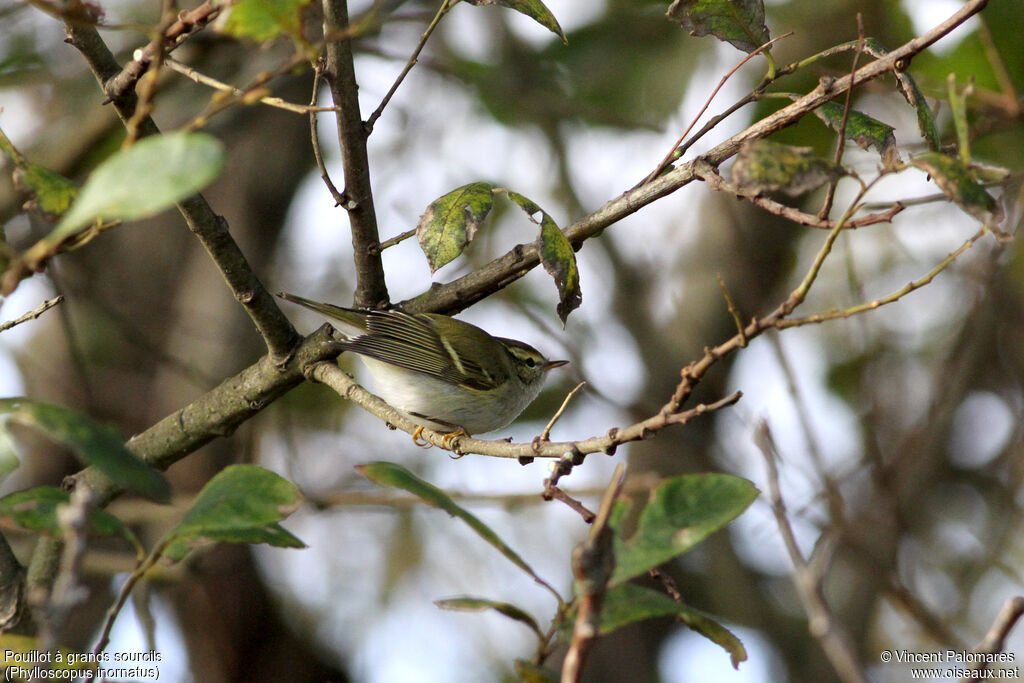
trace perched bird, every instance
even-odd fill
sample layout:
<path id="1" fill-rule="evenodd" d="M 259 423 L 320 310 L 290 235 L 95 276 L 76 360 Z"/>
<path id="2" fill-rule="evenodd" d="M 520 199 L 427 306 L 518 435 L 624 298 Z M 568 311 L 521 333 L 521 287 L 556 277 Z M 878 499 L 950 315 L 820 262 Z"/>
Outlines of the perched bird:
<path id="1" fill-rule="evenodd" d="M 372 377 L 375 392 L 390 405 L 422 427 L 444 432 L 484 433 L 504 427 L 515 419 L 538 395 L 548 370 L 567 364 L 564 360 L 549 361 L 533 347 L 520 341 L 493 336 L 474 325 L 439 314 L 412 314 L 396 310 L 356 310 L 318 302 L 283 292 L 278 297 L 326 315 L 347 338 L 342 344 L 344 349 L 359 355 Z"/>

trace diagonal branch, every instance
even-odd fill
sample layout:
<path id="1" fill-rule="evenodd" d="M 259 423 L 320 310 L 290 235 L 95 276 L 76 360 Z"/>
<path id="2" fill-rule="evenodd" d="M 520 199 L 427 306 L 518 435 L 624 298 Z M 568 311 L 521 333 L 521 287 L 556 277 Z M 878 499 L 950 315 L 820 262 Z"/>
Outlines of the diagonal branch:
<path id="1" fill-rule="evenodd" d="M 275 362 L 283 362 L 301 338 L 256 275 L 230 233 L 227 221 L 216 213 L 202 195 L 196 194 L 177 205 L 189 228 L 199 239 L 217 266 L 235 298 L 244 308 L 258 330 Z M 108 96 L 118 115 L 125 124 L 132 122 L 136 110 L 137 98 L 133 91 L 115 92 L 110 88 L 122 72 L 121 67 L 93 25 L 80 22 L 66 22 L 67 41 L 82 54 L 103 90 Z M 158 134 L 159 130 L 151 118 L 147 116 L 136 123 L 139 137 Z"/>
<path id="2" fill-rule="evenodd" d="M 821 84 L 816 89 L 787 106 L 771 114 L 714 147 L 701 157 L 681 165 L 611 200 L 596 211 L 572 223 L 562 231 L 576 249 L 586 240 L 599 234 L 608 227 L 642 208 L 690 183 L 698 177 L 697 167 L 701 163 L 716 167 L 737 153 L 745 142 L 763 138 L 795 123 L 827 102 L 853 88 L 887 73 L 905 70 L 913 57 L 949 33 L 987 5 L 988 0 L 969 0 L 962 8 L 939 25 L 850 74 Z M 427 291 L 398 305 L 411 312 L 457 312 L 516 281 L 539 264 L 539 254 L 534 244 L 520 244 L 481 268 L 448 283 L 434 285 Z"/>

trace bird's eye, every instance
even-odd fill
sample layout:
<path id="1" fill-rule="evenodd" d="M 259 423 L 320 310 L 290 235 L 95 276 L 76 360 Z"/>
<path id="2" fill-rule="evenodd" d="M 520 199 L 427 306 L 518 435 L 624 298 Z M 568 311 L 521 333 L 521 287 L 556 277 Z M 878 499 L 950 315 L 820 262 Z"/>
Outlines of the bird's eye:
<path id="1" fill-rule="evenodd" d="M 528 366 L 532 368 L 536 366 L 536 359 L 532 357 L 527 357 L 525 361 Z"/>

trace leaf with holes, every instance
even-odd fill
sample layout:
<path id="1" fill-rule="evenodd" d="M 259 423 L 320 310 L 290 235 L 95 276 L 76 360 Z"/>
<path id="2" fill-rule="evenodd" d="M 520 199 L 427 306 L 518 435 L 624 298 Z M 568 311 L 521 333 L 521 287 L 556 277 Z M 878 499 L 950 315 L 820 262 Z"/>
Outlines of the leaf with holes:
<path id="1" fill-rule="evenodd" d="M 516 192 L 508 191 L 508 197 L 523 209 L 533 222 L 539 222 L 540 229 L 536 243 L 541 262 L 545 269 L 553 279 L 559 292 L 559 303 L 556 310 L 564 326 L 569 314 L 581 305 L 582 298 L 578 266 L 575 257 L 575 253 L 571 244 L 551 217 L 532 200 Z M 540 214 L 540 221 L 535 218 L 535 214 Z"/>
<path id="2" fill-rule="evenodd" d="M 477 230 L 490 212 L 493 205 L 492 185 L 485 182 L 475 182 L 460 187 L 431 202 L 417 224 L 416 234 L 421 248 L 433 273 L 456 258 L 474 238 Z"/>
<path id="3" fill-rule="evenodd" d="M 695 36 L 713 35 L 720 40 L 728 42 L 738 49 L 750 53 L 770 40 L 770 35 L 766 25 L 763 0 L 675 0 L 668 9 L 667 15 L 670 20 L 675 22 Z"/>
<path id="4" fill-rule="evenodd" d="M 893 127 L 856 110 L 851 109 L 846 119 L 845 138 L 854 142 L 863 149 L 875 149 L 882 158 L 884 166 L 890 168 L 901 162 L 896 145 Z M 843 106 L 835 102 L 827 102 L 815 111 L 816 115 L 831 128 L 837 132 L 843 127 Z"/>

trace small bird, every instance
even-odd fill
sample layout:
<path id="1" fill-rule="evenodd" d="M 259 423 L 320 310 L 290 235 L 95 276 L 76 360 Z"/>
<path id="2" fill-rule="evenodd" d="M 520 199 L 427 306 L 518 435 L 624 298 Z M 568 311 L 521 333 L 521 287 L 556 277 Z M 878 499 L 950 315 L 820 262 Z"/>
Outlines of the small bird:
<path id="1" fill-rule="evenodd" d="M 323 314 L 336 323 L 335 327 L 348 338 L 342 342 L 343 348 L 359 355 L 371 375 L 376 393 L 390 405 L 419 425 L 438 431 L 471 434 L 486 433 L 508 425 L 537 397 L 549 370 L 567 364 L 565 360 L 549 361 L 533 347 L 520 341 L 493 336 L 474 325 L 439 314 L 413 314 L 395 310 L 356 310 L 314 301 L 281 291 L 279 297 Z"/>

